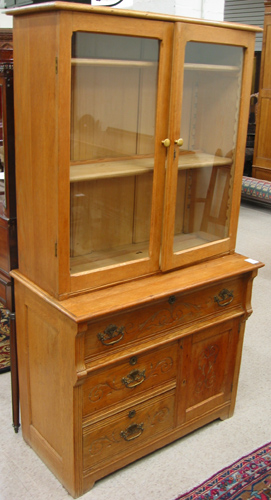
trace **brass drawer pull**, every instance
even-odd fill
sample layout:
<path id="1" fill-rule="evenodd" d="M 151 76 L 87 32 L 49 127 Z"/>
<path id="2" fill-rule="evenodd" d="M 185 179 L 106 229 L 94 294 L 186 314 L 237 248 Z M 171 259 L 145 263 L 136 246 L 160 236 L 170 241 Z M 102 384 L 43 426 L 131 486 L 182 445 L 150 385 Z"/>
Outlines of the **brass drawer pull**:
<path id="1" fill-rule="evenodd" d="M 103 345 L 108 346 L 114 345 L 122 340 L 124 336 L 124 327 L 122 326 L 118 328 L 116 325 L 110 325 L 103 331 L 105 332 L 98 333 L 97 338 L 101 341 Z"/>
<path id="2" fill-rule="evenodd" d="M 141 371 L 137 370 L 134 370 L 127 375 L 127 376 L 122 378 L 122 383 L 128 388 L 133 388 L 143 383 L 146 377 L 145 374 L 145 370 Z"/>
<path id="3" fill-rule="evenodd" d="M 144 428 L 144 424 L 142 423 L 140 424 L 132 424 L 126 429 L 120 433 L 121 437 L 126 441 L 131 441 L 139 437 L 140 437 L 143 432 Z"/>
<path id="4" fill-rule="evenodd" d="M 234 298 L 234 296 L 233 291 L 230 291 L 226 289 L 224 289 L 218 294 L 219 295 L 214 297 L 214 301 L 217 302 L 218 305 L 222 307 L 226 306 L 232 302 Z"/>

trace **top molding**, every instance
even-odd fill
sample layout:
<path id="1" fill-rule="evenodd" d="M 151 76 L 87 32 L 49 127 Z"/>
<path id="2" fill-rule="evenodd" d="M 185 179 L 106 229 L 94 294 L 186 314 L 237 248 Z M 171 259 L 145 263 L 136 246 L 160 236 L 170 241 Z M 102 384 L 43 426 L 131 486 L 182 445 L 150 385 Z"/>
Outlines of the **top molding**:
<path id="1" fill-rule="evenodd" d="M 5 14 L 16 16 L 43 11 L 60 10 L 71 10 L 79 12 L 89 12 L 105 14 L 123 17 L 129 17 L 145 19 L 160 20 L 172 22 L 179 22 L 220 27 L 243 30 L 246 31 L 261 32 L 264 30 L 259 27 L 242 24 L 225 22 L 223 21 L 215 21 L 171 15 L 156 13 L 128 10 L 116 9 L 108 7 L 94 7 L 90 5 L 65 1 L 56 1 L 54 2 L 48 2 L 17 7 L 10 8 L 5 10 Z"/>

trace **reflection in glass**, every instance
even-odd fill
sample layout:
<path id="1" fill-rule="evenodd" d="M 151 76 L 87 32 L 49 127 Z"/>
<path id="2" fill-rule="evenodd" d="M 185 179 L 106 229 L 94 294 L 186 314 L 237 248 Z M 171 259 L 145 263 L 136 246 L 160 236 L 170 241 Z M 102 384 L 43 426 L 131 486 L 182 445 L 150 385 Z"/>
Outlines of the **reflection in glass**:
<path id="1" fill-rule="evenodd" d="M 140 259 L 149 255 L 149 247 L 153 173 L 159 45 L 157 40 L 122 36 L 95 34 L 79 32 L 73 34 L 72 45 L 72 66 L 71 70 L 72 84 L 71 117 L 71 168 L 70 172 L 71 190 L 71 272 L 75 273 Z"/>
<path id="2" fill-rule="evenodd" d="M 179 161 L 177 199 L 175 221 L 174 253 L 227 237 L 229 229 L 229 213 L 231 201 L 231 193 L 232 181 L 235 159 L 235 150 L 237 135 L 243 49 L 239 47 L 235 47 L 203 43 L 189 42 L 186 47 L 182 105 L 181 128 L 180 135 L 184 142 L 179 151 Z"/>
<path id="3" fill-rule="evenodd" d="M 3 87 L 0 83 L 0 203 L 4 205 L 5 205 L 5 165 L 4 144 L 4 115 L 3 117 L 4 111 L 3 106 L 4 104 L 3 97 Z"/>

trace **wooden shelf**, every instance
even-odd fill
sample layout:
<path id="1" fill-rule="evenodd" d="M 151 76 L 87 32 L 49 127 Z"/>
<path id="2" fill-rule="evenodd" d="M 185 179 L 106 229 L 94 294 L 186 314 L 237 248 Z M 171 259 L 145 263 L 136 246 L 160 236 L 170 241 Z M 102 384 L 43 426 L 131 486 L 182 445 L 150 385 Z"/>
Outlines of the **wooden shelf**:
<path id="1" fill-rule="evenodd" d="M 224 65 L 209 64 L 191 63 L 185 63 L 184 65 L 184 69 L 187 70 L 193 71 L 222 72 L 236 72 L 236 73 L 240 71 L 240 69 L 238 66 Z"/>
<path id="2" fill-rule="evenodd" d="M 107 66 L 122 67 L 155 67 L 158 65 L 158 61 L 150 61 L 128 60 L 106 59 L 86 58 L 72 58 L 71 61 L 72 65 L 89 66 L 104 66 L 109 67 Z"/>
<path id="3" fill-rule="evenodd" d="M 181 170 L 195 168 L 199 168 L 217 166 L 230 166 L 232 163 L 232 159 L 225 157 L 221 157 L 204 153 L 198 152 L 194 154 L 180 154 L 179 159 L 178 168 Z"/>
<path id="4" fill-rule="evenodd" d="M 71 165 L 70 170 L 70 182 L 78 182 L 88 180 L 129 176 L 140 175 L 152 171 L 154 167 L 154 158 L 138 158 L 105 162 Z M 220 157 L 203 153 L 190 154 L 181 154 L 179 157 L 179 163 L 178 168 L 181 170 L 195 168 L 199 168 L 217 166 L 229 166 L 233 163 L 231 158 Z"/>
<path id="5" fill-rule="evenodd" d="M 98 179 L 119 177 L 139 175 L 152 171 L 154 167 L 154 158 L 143 158 L 135 159 L 119 160 L 107 162 L 101 162 L 79 165 L 72 165 L 70 168 L 70 181 L 75 182 Z"/>
<path id="6" fill-rule="evenodd" d="M 179 234 L 174 236 L 174 253 L 176 253 L 209 243 L 219 240 L 221 238 L 215 236 L 210 233 L 202 232 L 204 231 L 200 231 L 196 233 Z"/>
<path id="7" fill-rule="evenodd" d="M 158 65 L 157 61 L 126 60 L 110 59 L 85 58 L 71 58 L 71 65 L 90 66 L 98 66 L 131 67 L 154 67 Z M 197 71 L 201 71 L 228 72 L 239 72 L 240 68 L 238 66 L 224 65 L 213 64 L 191 63 L 184 63 L 184 70 Z"/>
<path id="8" fill-rule="evenodd" d="M 132 244 L 123 246 L 112 250 L 112 249 L 97 251 L 83 256 L 71 257 L 71 274 L 75 274 L 85 272 L 89 272 L 89 270 L 97 269 L 103 267 L 114 266 L 117 264 L 123 264 L 128 261 L 132 261 L 147 258 L 149 257 L 148 247 L 148 243 L 142 243 Z"/>

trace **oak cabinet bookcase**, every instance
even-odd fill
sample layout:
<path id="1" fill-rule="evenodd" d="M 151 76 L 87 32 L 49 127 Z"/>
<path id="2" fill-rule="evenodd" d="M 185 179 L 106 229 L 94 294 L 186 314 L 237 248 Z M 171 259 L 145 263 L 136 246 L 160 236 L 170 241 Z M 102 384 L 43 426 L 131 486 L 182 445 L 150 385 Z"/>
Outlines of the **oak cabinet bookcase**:
<path id="1" fill-rule="evenodd" d="M 19 188 L 17 199 L 19 256 L 19 270 L 12 272 L 15 279 L 22 427 L 24 438 L 36 451 L 74 497 L 90 489 L 96 480 L 146 454 L 217 418 L 226 418 L 232 415 L 235 403 L 245 321 L 251 312 L 250 302 L 253 279 L 261 265 L 235 253 L 235 246 L 242 177 L 254 47 L 255 28 L 61 2 L 11 9 L 14 16 L 14 50 L 17 178 Z"/>

